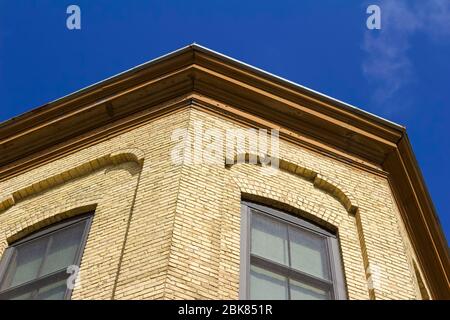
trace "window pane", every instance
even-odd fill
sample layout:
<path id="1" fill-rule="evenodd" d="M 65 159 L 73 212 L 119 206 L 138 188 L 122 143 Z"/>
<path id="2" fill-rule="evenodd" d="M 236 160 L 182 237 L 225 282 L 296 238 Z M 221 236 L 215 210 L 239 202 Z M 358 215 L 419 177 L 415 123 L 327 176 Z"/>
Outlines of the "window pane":
<path id="1" fill-rule="evenodd" d="M 11 296 L 11 297 L 7 299 L 11 300 L 27 300 L 31 299 L 31 295 L 33 291 L 31 288 L 29 292 L 22 293 L 15 296 Z"/>
<path id="2" fill-rule="evenodd" d="M 291 256 L 291 267 L 312 275 L 322 278 L 329 279 L 329 267 L 326 248 L 326 239 L 320 236 L 302 229 L 289 227 L 289 233 Z"/>
<path id="3" fill-rule="evenodd" d="M 277 274 L 252 265 L 250 269 L 250 299 L 259 299 L 263 300 L 267 299 L 274 300 L 283 300 L 288 298 L 287 291 L 287 278 L 283 276 Z"/>
<path id="4" fill-rule="evenodd" d="M 67 289 L 66 279 L 64 279 L 57 282 L 50 284 L 47 285 L 39 289 L 39 291 L 35 299 L 40 300 L 61 300 L 63 299 Z"/>
<path id="5" fill-rule="evenodd" d="M 2 289 L 10 288 L 34 279 L 36 278 L 45 252 L 48 240 L 47 238 L 38 238 L 38 239 L 25 243 L 16 247 L 7 272 L 7 276 L 3 285 L 2 284 Z"/>
<path id="6" fill-rule="evenodd" d="M 40 276 L 59 270 L 64 269 L 68 266 L 74 263 L 76 253 L 81 241 L 85 225 L 85 222 L 82 222 L 52 234 L 52 240 L 50 248 L 41 273 Z"/>
<path id="7" fill-rule="evenodd" d="M 280 222 L 264 215 L 253 212 L 251 220 L 251 253 L 271 260 L 282 264 L 287 265 L 288 263 L 287 228 L 287 226 Z"/>
<path id="8" fill-rule="evenodd" d="M 291 300 L 328 300 L 330 297 L 328 291 L 319 288 L 303 283 L 290 279 L 290 286 Z"/>

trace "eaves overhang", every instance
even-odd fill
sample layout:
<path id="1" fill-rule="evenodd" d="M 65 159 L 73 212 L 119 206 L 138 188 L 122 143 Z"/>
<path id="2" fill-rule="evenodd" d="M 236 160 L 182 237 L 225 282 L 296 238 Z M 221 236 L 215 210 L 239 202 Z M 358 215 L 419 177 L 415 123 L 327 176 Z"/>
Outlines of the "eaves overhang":
<path id="1" fill-rule="evenodd" d="M 32 153 L 43 145 L 37 141 L 46 124 L 51 124 L 56 134 L 45 140 L 49 146 L 64 136 L 64 128 L 59 128 L 75 116 L 82 126 L 72 126 L 67 134 L 76 134 L 76 130 L 85 130 L 111 121 L 111 114 L 131 114 L 139 109 L 130 105 L 130 101 L 150 105 L 181 94 L 194 91 L 241 107 L 256 115 L 278 120 L 282 125 L 324 141 L 329 139 L 331 144 L 347 152 L 353 153 L 375 164 L 381 163 L 403 135 L 404 128 L 398 125 L 326 96 L 194 44 L 173 52 L 35 109 L 0 124 L 0 151 L 4 151 L 0 159 L 0 166 L 21 158 L 25 155 L 14 148 L 27 143 L 26 152 Z"/>
<path id="2" fill-rule="evenodd" d="M 447 244 L 434 208 L 415 158 L 404 127 L 317 92 L 198 45 L 193 44 L 148 62 L 13 118 L 0 124 L 0 182 L 39 164 L 36 156 L 69 140 L 143 111 L 159 108 L 166 102 L 194 93 L 232 107 L 226 112 L 231 113 L 235 110 L 254 119 L 267 119 L 274 126 L 321 143 L 323 146 L 349 155 L 349 159 L 358 159 L 380 169 L 387 174 L 415 250 L 434 297 L 449 298 L 449 256 Z"/>

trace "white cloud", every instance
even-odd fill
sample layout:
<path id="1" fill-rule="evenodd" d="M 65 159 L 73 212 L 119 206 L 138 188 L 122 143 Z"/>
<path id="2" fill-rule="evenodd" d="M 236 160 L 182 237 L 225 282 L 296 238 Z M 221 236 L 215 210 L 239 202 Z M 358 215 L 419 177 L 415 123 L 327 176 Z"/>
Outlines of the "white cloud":
<path id="1" fill-rule="evenodd" d="M 450 41 L 450 0 L 421 0 L 417 1 L 393 0 L 383 0 L 378 3 L 381 9 L 381 30 L 366 30 L 362 47 L 366 54 L 362 67 L 364 74 L 370 82 L 376 86 L 373 96 L 374 102 L 381 106 L 390 101 L 398 91 L 416 80 L 414 66 L 409 56 L 412 37 L 417 34 L 424 34 L 433 41 Z"/>

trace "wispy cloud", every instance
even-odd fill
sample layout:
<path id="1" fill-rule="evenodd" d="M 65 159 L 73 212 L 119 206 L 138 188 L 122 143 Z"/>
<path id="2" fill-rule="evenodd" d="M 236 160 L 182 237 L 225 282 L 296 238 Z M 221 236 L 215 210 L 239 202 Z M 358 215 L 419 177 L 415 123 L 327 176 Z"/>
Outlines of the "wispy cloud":
<path id="1" fill-rule="evenodd" d="M 424 34 L 433 41 L 450 41 L 450 0 L 409 1 L 401 0 L 383 0 L 377 3 L 381 10 L 381 30 L 366 30 L 362 48 L 367 53 L 362 65 L 363 72 L 370 83 L 374 85 L 375 89 L 372 97 L 375 103 L 381 107 L 389 103 L 401 89 L 416 81 L 414 66 L 409 54 L 412 49 L 412 37 L 417 34 Z"/>

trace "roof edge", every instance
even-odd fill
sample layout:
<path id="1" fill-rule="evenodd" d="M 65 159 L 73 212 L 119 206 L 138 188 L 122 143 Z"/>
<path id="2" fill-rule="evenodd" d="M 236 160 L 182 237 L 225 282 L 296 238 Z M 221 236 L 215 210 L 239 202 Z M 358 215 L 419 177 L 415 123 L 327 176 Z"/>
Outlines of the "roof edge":
<path id="1" fill-rule="evenodd" d="M 350 104 L 289 80 L 223 54 L 198 44 L 193 43 L 163 55 L 111 76 L 85 87 L 35 108 L 13 117 L 4 121 L 0 122 L 0 128 L 6 127 L 23 119 L 32 114 L 37 113 L 53 105 L 59 104 L 77 97 L 113 82 L 119 78 L 131 75 L 153 65 L 190 51 L 197 51 L 211 55 L 221 60 L 238 66 L 252 72 L 269 80 L 313 96 L 314 97 L 339 106 L 343 108 L 347 111 L 353 112 L 361 116 L 365 116 L 374 121 L 393 129 L 405 132 L 406 130 L 405 126 L 396 123 L 364 110 Z"/>

